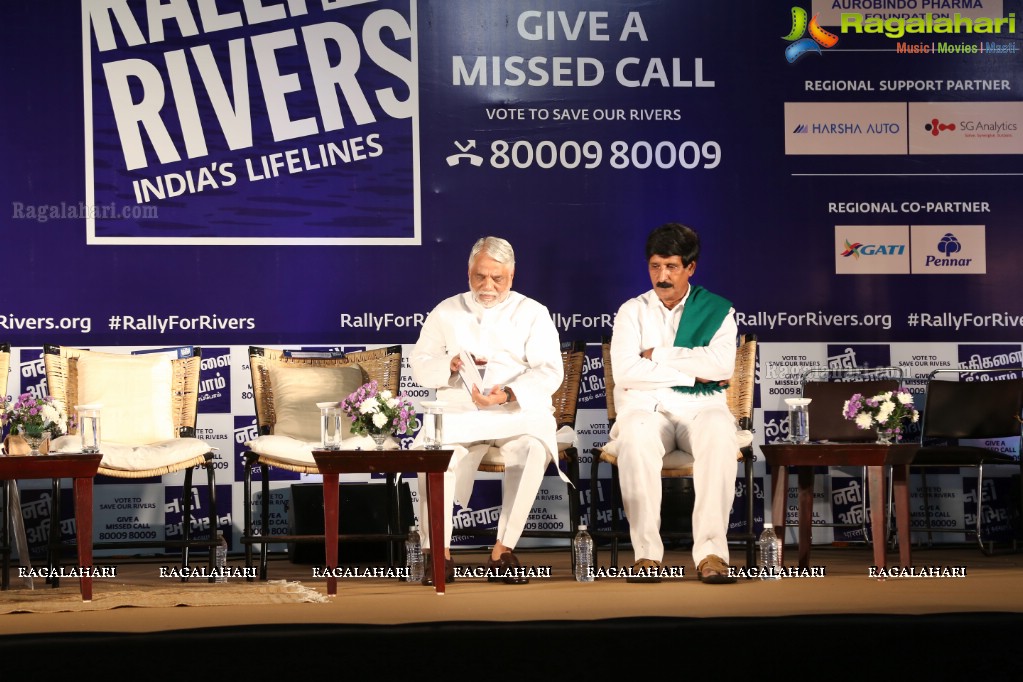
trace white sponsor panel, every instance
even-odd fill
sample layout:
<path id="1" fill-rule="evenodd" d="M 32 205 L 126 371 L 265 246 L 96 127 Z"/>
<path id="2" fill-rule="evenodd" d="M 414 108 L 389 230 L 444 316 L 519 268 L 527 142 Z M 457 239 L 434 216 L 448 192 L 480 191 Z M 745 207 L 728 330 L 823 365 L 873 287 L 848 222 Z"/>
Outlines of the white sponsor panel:
<path id="1" fill-rule="evenodd" d="M 852 12 L 863 12 L 871 17 L 886 18 L 922 17 L 929 12 L 939 16 L 950 16 L 955 13 L 968 19 L 1003 17 L 1003 0 L 985 0 L 981 2 L 957 2 L 953 0 L 862 0 L 858 2 L 836 2 L 832 0 L 812 0 L 810 16 L 819 15 L 818 22 L 825 26 L 841 26 L 842 15 Z"/>
<path id="2" fill-rule="evenodd" d="M 907 116 L 905 103 L 798 102 L 785 102 L 784 107 L 785 131 L 785 154 L 790 155 L 903 155 L 907 153 L 906 130 Z"/>
<path id="3" fill-rule="evenodd" d="M 964 521 L 964 499 L 961 476 L 956 474 L 938 474 L 936 469 L 926 474 L 926 487 L 922 476 L 915 474 L 911 474 L 909 483 L 911 527 L 913 531 L 911 538 L 912 542 L 961 542 L 967 540 L 963 534 L 946 532 L 934 533 L 930 539 L 925 530 L 929 511 L 931 528 L 943 530 L 962 529 Z"/>
<path id="4" fill-rule="evenodd" d="M 830 478 L 826 476 L 815 476 L 814 481 L 812 513 L 812 525 L 811 540 L 813 544 L 828 544 L 833 542 L 834 536 L 833 529 L 821 525 L 833 523 L 833 518 L 831 502 Z M 791 476 L 787 490 L 785 543 L 793 545 L 798 544 L 798 531 L 799 511 L 798 488 L 795 484 L 796 477 Z"/>
<path id="5" fill-rule="evenodd" d="M 984 225 L 913 225 L 910 229 L 913 274 L 986 274 L 986 234 Z"/>
<path id="6" fill-rule="evenodd" d="M 765 343 L 758 346 L 759 357 L 758 382 L 761 388 L 761 407 L 765 410 L 786 411 L 784 399 L 801 396 L 801 377 L 804 372 L 813 369 L 821 369 L 827 367 L 827 345 L 822 343 L 775 344 Z"/>
<path id="7" fill-rule="evenodd" d="M 968 102 L 915 102 L 909 104 L 909 154 L 1023 154 L 1023 102 Z"/>
<path id="8" fill-rule="evenodd" d="M 909 229 L 907 225 L 835 225 L 835 274 L 908 274 L 910 269 Z"/>

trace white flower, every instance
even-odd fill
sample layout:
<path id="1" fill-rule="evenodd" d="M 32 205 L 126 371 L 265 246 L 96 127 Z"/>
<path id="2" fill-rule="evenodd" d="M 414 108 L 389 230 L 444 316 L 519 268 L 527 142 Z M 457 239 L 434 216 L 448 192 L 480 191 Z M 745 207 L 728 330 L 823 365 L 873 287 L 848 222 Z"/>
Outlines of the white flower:
<path id="1" fill-rule="evenodd" d="M 60 415 L 57 409 L 53 406 L 49 404 L 43 404 L 40 408 L 39 412 L 45 426 L 53 424 L 60 424 Z"/>
<path id="2" fill-rule="evenodd" d="M 877 416 L 877 422 L 882 423 L 887 422 L 895 408 L 894 402 L 886 401 L 880 404 Z"/>
<path id="3" fill-rule="evenodd" d="M 386 406 L 392 409 L 397 408 L 399 404 L 398 400 L 392 397 L 386 400 Z"/>
<path id="4" fill-rule="evenodd" d="M 888 391 L 874 396 L 874 400 L 879 401 L 877 402 L 887 401 L 891 400 L 893 393 L 892 391 Z"/>
<path id="5" fill-rule="evenodd" d="M 379 397 L 384 400 L 386 401 L 392 398 L 392 393 L 388 390 L 385 389 L 379 393 Z"/>
<path id="6" fill-rule="evenodd" d="M 366 400 L 358 408 L 361 414 L 373 414 L 378 412 L 379 405 L 376 400 Z"/>
<path id="7" fill-rule="evenodd" d="M 858 427 L 862 429 L 867 429 L 871 428 L 873 419 L 870 414 L 866 413 L 860 413 L 855 417 L 855 422 Z"/>
<path id="8" fill-rule="evenodd" d="M 372 420 L 374 424 L 377 428 L 382 428 L 389 422 L 389 418 L 381 412 L 377 412 L 373 415 Z"/>
<path id="9" fill-rule="evenodd" d="M 913 398 L 911 394 L 901 392 L 896 395 L 898 400 L 901 404 L 906 405 L 913 403 Z"/>
<path id="10" fill-rule="evenodd" d="M 918 412 L 914 411 L 913 410 L 910 420 L 912 423 L 916 423 L 918 420 L 919 416 Z"/>

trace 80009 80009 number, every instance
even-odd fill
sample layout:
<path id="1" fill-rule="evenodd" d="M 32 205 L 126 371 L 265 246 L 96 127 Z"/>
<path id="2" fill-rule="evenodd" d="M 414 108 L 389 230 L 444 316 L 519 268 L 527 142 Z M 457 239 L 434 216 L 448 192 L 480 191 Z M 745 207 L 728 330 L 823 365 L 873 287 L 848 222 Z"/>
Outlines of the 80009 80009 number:
<path id="1" fill-rule="evenodd" d="M 532 142 L 523 139 L 513 143 L 503 140 L 495 140 L 490 147 L 491 153 L 490 166 L 500 169 L 508 168 L 573 169 L 578 168 L 591 169 L 599 167 L 606 157 L 610 166 L 615 169 L 635 168 L 639 169 L 656 168 L 665 170 L 679 168 L 687 170 L 702 168 L 708 170 L 715 168 L 721 163 L 722 153 L 720 145 L 715 141 L 698 142 L 690 141 L 677 142 L 665 141 L 657 142 L 639 141 L 633 142 L 615 141 L 610 144 L 610 151 L 606 152 L 601 142 L 591 140 L 583 142 L 569 141 L 558 143 L 551 141 Z"/>

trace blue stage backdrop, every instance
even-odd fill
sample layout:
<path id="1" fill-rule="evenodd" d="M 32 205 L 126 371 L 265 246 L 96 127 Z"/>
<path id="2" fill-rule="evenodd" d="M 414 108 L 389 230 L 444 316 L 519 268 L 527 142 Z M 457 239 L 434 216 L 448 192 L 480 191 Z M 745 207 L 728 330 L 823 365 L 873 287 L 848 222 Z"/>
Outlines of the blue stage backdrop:
<path id="1" fill-rule="evenodd" d="M 704 249 L 694 281 L 734 301 L 739 328 L 761 338 L 758 443 L 786 433 L 782 399 L 798 389 L 798 375 L 811 366 L 898 364 L 914 382 L 936 367 L 1021 366 L 1021 279 L 1016 261 L 1023 145 L 1022 9 L 1020 0 L 900 0 L 896 2 L 711 0 L 283 0 L 156 3 L 139 0 L 36 0 L 2 7 L 3 106 L 0 189 L 8 288 L 0 314 L 0 340 L 16 348 L 9 391 L 46 392 L 37 357 L 46 343 L 128 351 L 185 344 L 205 347 L 200 429 L 220 450 L 225 525 L 241 516 L 239 447 L 253 426 L 246 346 L 371 347 L 414 343 L 425 316 L 439 300 L 466 288 L 466 257 L 473 240 L 490 233 L 507 237 L 517 249 L 516 288 L 548 305 L 563 339 L 600 343 L 622 301 L 649 288 L 642 247 L 648 230 L 666 221 L 683 221 L 701 232 Z M 595 344 L 590 355 L 578 427 L 584 449 L 606 440 L 602 368 Z M 163 512 L 150 526 L 180 526 L 163 494 L 148 493 Z M 405 377 L 417 401 L 429 395 Z M 951 480 L 962 513 L 962 485 Z"/>

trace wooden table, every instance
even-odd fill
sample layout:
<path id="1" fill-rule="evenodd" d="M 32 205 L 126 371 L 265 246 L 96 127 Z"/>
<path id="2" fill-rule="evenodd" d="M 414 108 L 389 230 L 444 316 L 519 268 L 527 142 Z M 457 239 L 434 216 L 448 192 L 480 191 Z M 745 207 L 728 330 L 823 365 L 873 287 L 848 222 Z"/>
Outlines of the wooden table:
<path id="1" fill-rule="evenodd" d="M 785 443 L 760 446 L 768 465 L 771 469 L 773 502 L 772 519 L 779 536 L 784 538 L 788 467 L 796 467 L 798 474 L 798 547 L 800 568 L 808 568 L 811 542 L 814 475 L 813 466 L 867 466 L 868 486 L 871 509 L 871 523 L 875 565 L 880 568 L 886 566 L 887 513 L 885 508 L 886 494 L 884 468 L 891 465 L 900 561 L 902 566 L 910 566 L 910 519 L 908 485 L 908 466 L 920 445 L 916 444 L 889 445 L 870 443 L 820 443 L 800 444 Z"/>
<path id="2" fill-rule="evenodd" d="M 49 479 L 72 478 L 74 482 L 74 501 L 77 530 L 77 548 L 79 569 L 83 569 L 80 578 L 80 587 L 83 601 L 91 601 L 92 591 L 93 482 L 103 454 L 75 454 L 55 454 L 36 456 L 12 456 L 0 457 L 0 481 L 11 481 L 19 479 Z M 3 528 L 4 547 L 10 545 L 7 539 L 10 520 L 6 516 Z M 59 532 L 59 520 L 51 520 L 50 533 Z M 9 556 L 5 553 L 3 560 L 4 578 L 7 576 Z"/>
<path id="3" fill-rule="evenodd" d="M 328 595 L 336 595 L 337 581 L 334 571 L 338 566 L 339 475 L 345 473 L 398 473 L 409 472 L 426 473 L 427 482 L 426 499 L 428 508 L 430 532 L 430 544 L 436 556 L 432 566 L 435 589 L 438 594 L 445 594 L 444 570 L 445 562 L 436 558 L 443 557 L 444 537 L 444 475 L 454 450 L 314 450 L 312 454 L 323 479 L 325 545 Z"/>

